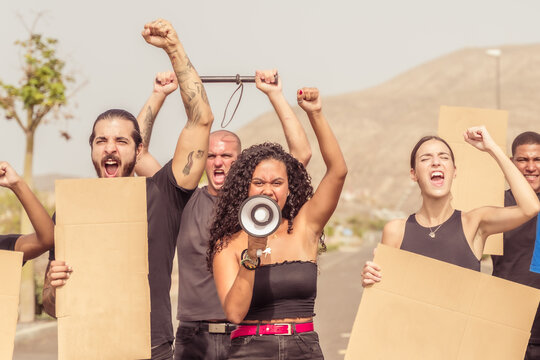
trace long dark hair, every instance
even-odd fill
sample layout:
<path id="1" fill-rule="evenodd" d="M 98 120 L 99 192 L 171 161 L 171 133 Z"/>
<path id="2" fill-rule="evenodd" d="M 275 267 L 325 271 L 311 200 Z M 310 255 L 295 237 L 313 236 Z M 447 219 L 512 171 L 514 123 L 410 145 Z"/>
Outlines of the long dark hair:
<path id="1" fill-rule="evenodd" d="M 219 195 L 214 210 L 214 216 L 210 231 L 210 238 L 207 256 L 208 268 L 212 271 L 212 264 L 215 254 L 227 246 L 232 236 L 241 230 L 238 218 L 238 212 L 242 203 L 248 196 L 253 173 L 257 165 L 263 160 L 274 159 L 285 164 L 288 179 L 289 191 L 285 206 L 282 210 L 282 217 L 288 220 L 287 232 L 291 233 L 293 226 L 293 220 L 301 208 L 313 195 L 313 188 L 311 184 L 311 178 L 302 164 L 282 148 L 278 143 L 264 143 L 258 145 L 254 145 L 243 151 L 231 167 Z M 323 237 L 321 235 L 321 243 L 324 250 L 325 247 Z"/>

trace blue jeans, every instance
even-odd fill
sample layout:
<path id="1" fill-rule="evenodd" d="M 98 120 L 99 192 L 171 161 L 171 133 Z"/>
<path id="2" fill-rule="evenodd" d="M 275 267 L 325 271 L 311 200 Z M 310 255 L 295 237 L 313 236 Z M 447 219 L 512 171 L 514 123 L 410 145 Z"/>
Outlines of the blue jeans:
<path id="1" fill-rule="evenodd" d="M 297 360 L 306 359 L 324 359 L 319 343 L 318 334 L 314 332 L 297 333 L 290 335 L 255 335 L 238 337 L 232 340 L 230 354 L 228 359 L 282 360 L 291 359 Z"/>
<path id="2" fill-rule="evenodd" d="M 230 345 L 230 334 L 210 333 L 209 332 L 196 327 L 189 327 L 180 325 L 177 330 L 175 342 L 174 360 L 223 360 L 227 359 Z"/>

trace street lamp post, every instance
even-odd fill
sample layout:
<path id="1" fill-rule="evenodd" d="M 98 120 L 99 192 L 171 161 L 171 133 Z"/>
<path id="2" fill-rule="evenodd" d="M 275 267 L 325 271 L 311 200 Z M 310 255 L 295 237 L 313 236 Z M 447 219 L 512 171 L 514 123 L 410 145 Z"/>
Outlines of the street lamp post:
<path id="1" fill-rule="evenodd" d="M 499 109 L 501 108 L 500 93 L 500 59 L 502 52 L 500 49 L 489 49 L 485 51 L 487 55 L 495 58 L 495 63 L 496 67 L 495 71 L 496 77 L 496 82 L 495 86 L 496 90 L 496 108 Z"/>

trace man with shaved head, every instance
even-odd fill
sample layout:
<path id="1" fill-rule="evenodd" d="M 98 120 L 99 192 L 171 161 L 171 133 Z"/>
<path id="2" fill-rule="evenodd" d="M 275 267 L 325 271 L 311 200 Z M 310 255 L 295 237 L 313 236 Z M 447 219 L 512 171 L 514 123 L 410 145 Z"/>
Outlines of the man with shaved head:
<path id="1" fill-rule="evenodd" d="M 231 166 L 241 152 L 241 141 L 237 135 L 227 130 L 218 130 L 210 134 L 208 155 L 205 170 L 209 185 L 197 188 L 183 211 L 177 243 L 178 267 L 179 272 L 178 307 L 177 318 L 181 321 L 176 334 L 174 359 L 206 359 L 211 360 L 226 359 L 230 345 L 230 333 L 237 326 L 228 323 L 219 299 L 212 274 L 207 270 L 206 259 L 209 237 L 209 229 L 211 222 L 214 204 Z M 311 150 L 304 130 L 282 94 L 280 78 L 274 85 L 278 71 L 256 71 L 256 86 L 267 95 L 281 121 L 291 154 L 306 166 L 311 156 Z M 159 169 L 159 165 L 147 151 L 151 132 L 155 117 L 163 101 L 147 103 L 138 118 L 143 138 L 143 157 L 134 170 L 140 175 L 150 176 Z"/>

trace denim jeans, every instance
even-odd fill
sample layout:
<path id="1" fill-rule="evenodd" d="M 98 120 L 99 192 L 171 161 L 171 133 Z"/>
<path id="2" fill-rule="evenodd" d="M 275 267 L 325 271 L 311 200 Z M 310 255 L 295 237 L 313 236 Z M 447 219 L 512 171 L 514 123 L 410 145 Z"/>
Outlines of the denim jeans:
<path id="1" fill-rule="evenodd" d="M 167 342 L 152 349 L 151 356 L 151 360 L 173 360 L 173 351 L 172 344 Z"/>
<path id="2" fill-rule="evenodd" d="M 195 327 L 189 327 L 180 325 L 177 330 L 175 344 L 174 360 L 223 360 L 227 359 L 230 345 L 230 334 L 210 333 L 208 331 Z"/>
<path id="3" fill-rule="evenodd" d="M 231 341 L 231 347 L 230 354 L 228 359 L 255 359 L 259 360 L 314 359 L 324 359 L 319 343 L 318 334 L 314 332 L 297 333 L 290 335 L 259 335 L 243 336 L 235 338 Z"/>

